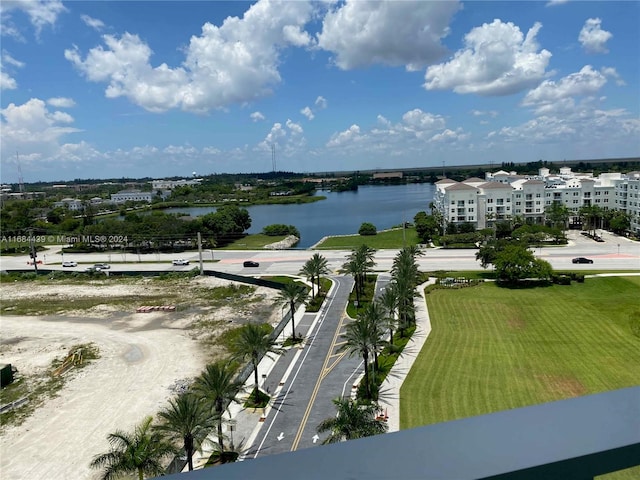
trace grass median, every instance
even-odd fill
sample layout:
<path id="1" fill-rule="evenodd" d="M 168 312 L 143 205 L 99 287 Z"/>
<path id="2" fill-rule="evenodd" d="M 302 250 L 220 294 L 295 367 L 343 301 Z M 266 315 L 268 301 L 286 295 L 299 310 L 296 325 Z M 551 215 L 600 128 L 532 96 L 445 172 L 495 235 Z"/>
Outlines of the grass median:
<path id="1" fill-rule="evenodd" d="M 640 277 L 608 277 L 588 279 L 584 284 L 527 289 L 504 289 L 490 283 L 459 290 L 436 290 L 426 296 L 433 329 L 401 389 L 401 428 L 407 428 L 631 386 L 640 384 L 640 338 L 632 325 L 640 314 L 637 298 L 640 291 Z"/>

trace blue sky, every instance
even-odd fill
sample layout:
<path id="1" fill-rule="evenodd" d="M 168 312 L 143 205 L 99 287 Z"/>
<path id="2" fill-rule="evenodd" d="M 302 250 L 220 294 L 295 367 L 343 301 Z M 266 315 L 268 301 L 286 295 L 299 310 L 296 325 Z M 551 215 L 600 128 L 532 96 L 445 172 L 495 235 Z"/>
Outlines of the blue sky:
<path id="1" fill-rule="evenodd" d="M 470 164 L 638 156 L 640 152 L 640 2 L 469 2 L 273 1 L 244 2 L 2 1 L 1 11 L 1 180 L 14 183 L 18 180 L 17 151 L 24 181 L 133 177 L 271 171 L 274 144 L 278 170 L 305 172 Z"/>

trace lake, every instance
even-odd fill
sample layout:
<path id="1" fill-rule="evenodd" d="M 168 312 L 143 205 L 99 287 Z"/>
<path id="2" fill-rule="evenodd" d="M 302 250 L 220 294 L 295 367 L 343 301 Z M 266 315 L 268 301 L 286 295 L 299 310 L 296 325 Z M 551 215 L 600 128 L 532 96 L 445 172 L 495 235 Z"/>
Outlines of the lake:
<path id="1" fill-rule="evenodd" d="M 385 186 L 360 186 L 357 192 L 318 192 L 317 195 L 327 196 L 326 200 L 304 204 L 282 205 L 263 205 L 247 206 L 253 224 L 248 233 L 260 233 L 265 226 L 276 223 L 294 225 L 300 232 L 301 238 L 297 248 L 309 248 L 327 235 L 336 235 L 355 234 L 363 222 L 373 223 L 379 231 L 401 224 L 405 221 L 412 221 L 415 214 L 420 211 L 429 211 L 429 204 L 433 199 L 435 187 L 432 183 Z M 199 216 L 216 210 L 212 207 L 167 208 L 170 213 L 186 213 L 192 216 Z"/>

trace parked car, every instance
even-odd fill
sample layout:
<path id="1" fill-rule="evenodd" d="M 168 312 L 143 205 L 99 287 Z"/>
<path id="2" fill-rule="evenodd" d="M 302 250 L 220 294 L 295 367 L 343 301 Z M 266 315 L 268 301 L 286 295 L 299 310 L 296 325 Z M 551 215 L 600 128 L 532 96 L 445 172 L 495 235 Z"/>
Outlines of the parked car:
<path id="1" fill-rule="evenodd" d="M 572 263 L 577 264 L 592 264 L 594 263 L 592 259 L 590 259 L 583 257 L 577 257 L 572 259 Z"/>
<path id="2" fill-rule="evenodd" d="M 106 270 L 110 269 L 110 265 L 106 263 L 97 263 L 92 266 L 96 269 L 101 270 Z"/>
<path id="3" fill-rule="evenodd" d="M 244 261 L 243 264 L 244 267 L 259 267 L 259 262 L 251 261 Z"/>
<path id="4" fill-rule="evenodd" d="M 77 266 L 77 262 L 73 261 L 65 261 L 62 263 L 62 267 L 75 267 Z"/>
<path id="5" fill-rule="evenodd" d="M 173 265 L 180 266 L 189 265 L 189 261 L 184 259 L 175 259 L 177 260 L 173 260 L 172 263 Z"/>

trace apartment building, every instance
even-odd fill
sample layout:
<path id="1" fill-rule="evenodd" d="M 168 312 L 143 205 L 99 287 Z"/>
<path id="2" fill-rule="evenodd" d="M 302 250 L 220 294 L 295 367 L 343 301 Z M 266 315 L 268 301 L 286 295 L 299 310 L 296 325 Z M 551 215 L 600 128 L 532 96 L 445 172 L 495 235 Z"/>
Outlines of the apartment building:
<path id="1" fill-rule="evenodd" d="M 640 172 L 630 172 L 626 174 L 615 172 L 604 173 L 596 177 L 589 173 L 573 173 L 569 167 L 564 167 L 555 175 L 545 168 L 540 168 L 538 175 L 526 176 L 518 175 L 514 172 L 500 171 L 486 174 L 486 179 L 472 178 L 459 182 L 449 179 L 444 179 L 437 182 L 434 204 L 446 223 L 473 223 L 479 229 L 488 227 L 495 221 L 520 216 L 530 223 L 544 223 L 545 208 L 556 202 L 566 206 L 571 213 L 569 223 L 578 223 L 580 207 L 593 205 L 610 210 L 619 210 L 628 213 L 631 219 L 631 232 L 640 233 Z"/>

